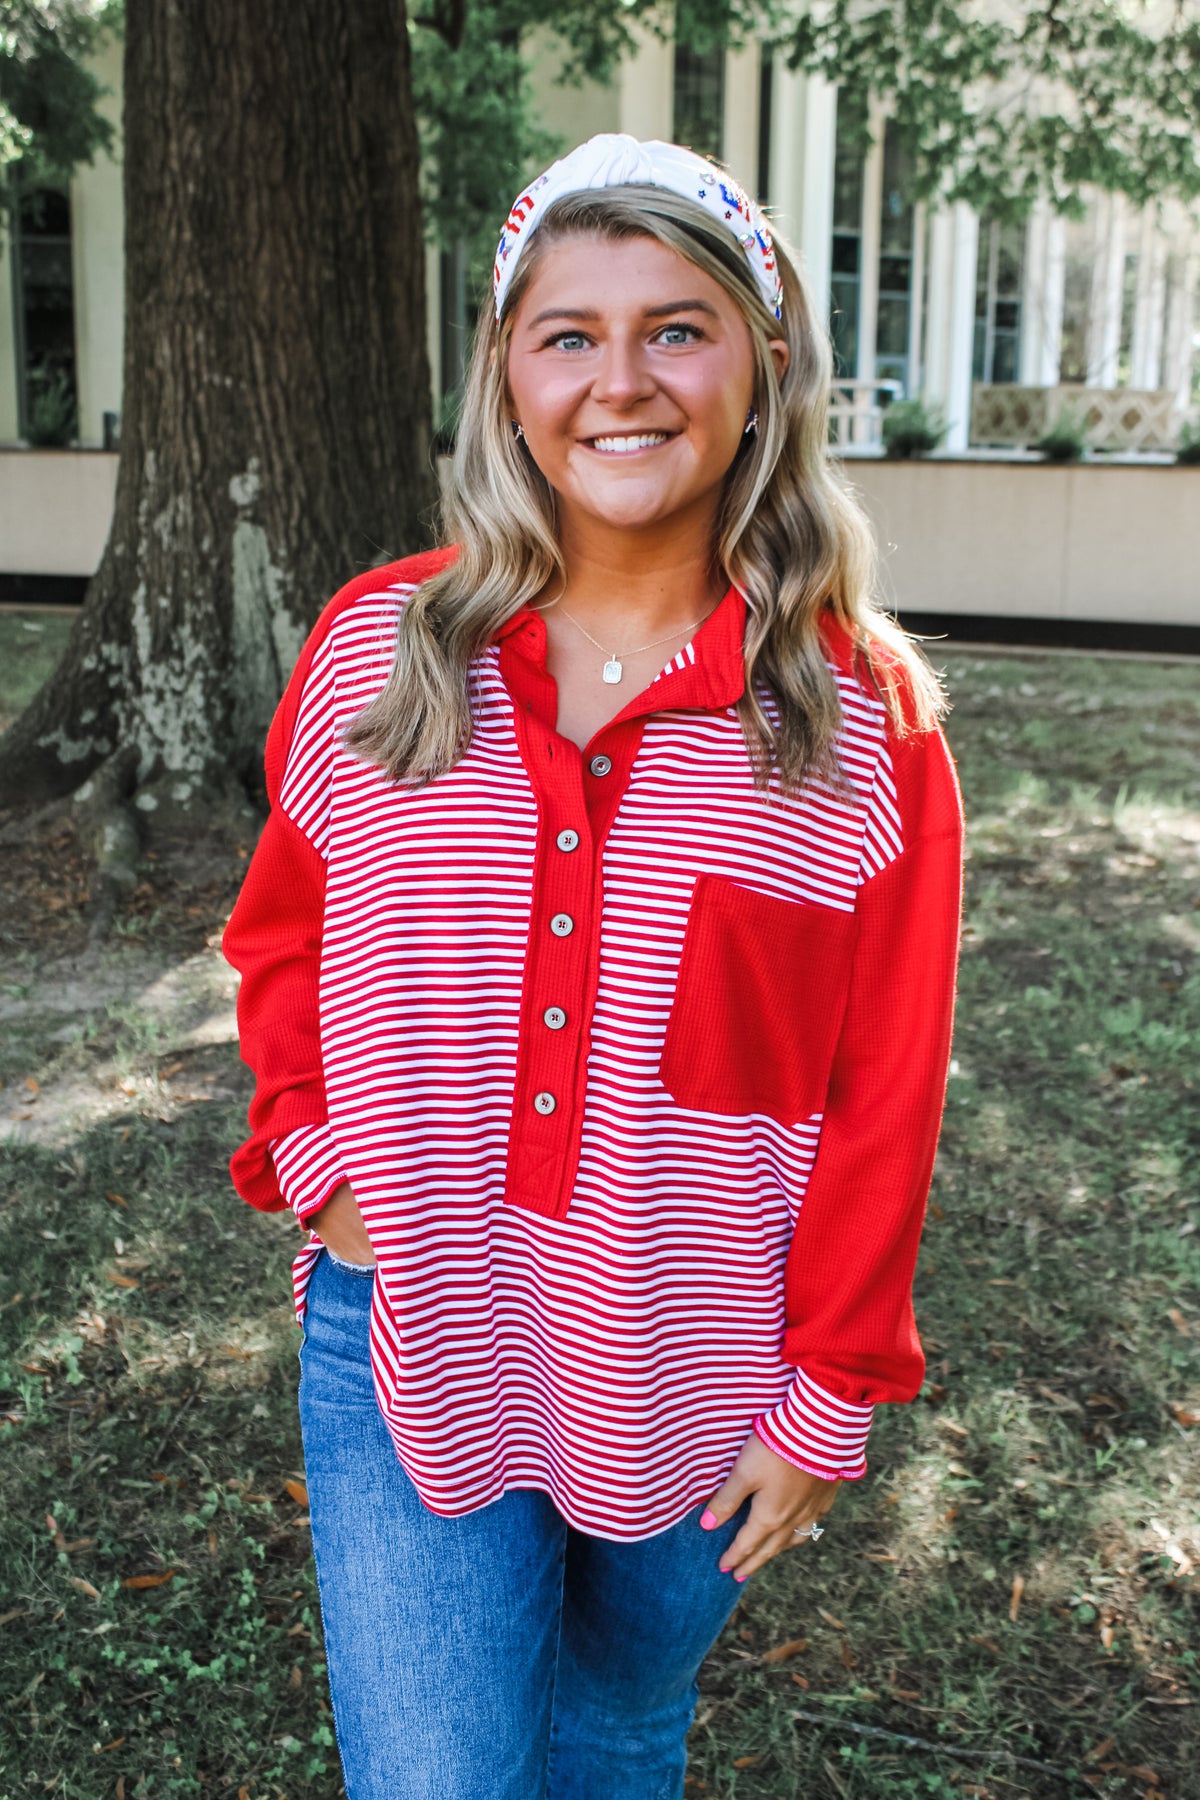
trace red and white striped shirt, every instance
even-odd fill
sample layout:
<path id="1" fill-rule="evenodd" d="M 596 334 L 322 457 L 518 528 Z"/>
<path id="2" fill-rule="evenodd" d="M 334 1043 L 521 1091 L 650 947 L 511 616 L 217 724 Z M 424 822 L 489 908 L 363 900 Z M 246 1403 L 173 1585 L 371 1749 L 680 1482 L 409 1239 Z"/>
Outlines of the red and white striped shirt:
<path id="1" fill-rule="evenodd" d="M 521 1486 L 545 1490 L 569 1522 L 599 1536 L 632 1541 L 669 1527 L 721 1483 L 753 1426 L 777 1453 L 822 1476 L 859 1477 L 874 1402 L 911 1399 L 924 1372 L 909 1293 L 945 1090 L 958 935 L 962 816 L 952 764 L 939 731 L 898 736 L 832 620 L 825 637 L 841 700 L 843 790 L 814 779 L 795 797 L 757 791 L 735 706 L 744 686 L 742 597 L 732 589 L 685 650 L 582 751 L 559 733 L 541 616 L 520 611 L 472 667 L 475 737 L 460 763 L 423 789 L 396 783 L 343 748 L 341 733 L 386 681 L 402 602 L 450 553 L 439 552 L 366 574 L 336 595 L 309 640 L 272 726 L 266 759 L 272 810 L 224 941 L 243 978 L 238 1008 L 244 1056 L 257 1075 L 250 1139 L 233 1158 L 234 1182 L 251 1205 L 309 1216 L 349 1179 L 377 1256 L 370 1343 L 377 1396 L 400 1459 L 431 1510 L 460 1515 Z M 312 1239 L 295 1261 L 297 1311 L 321 1245 Z"/>

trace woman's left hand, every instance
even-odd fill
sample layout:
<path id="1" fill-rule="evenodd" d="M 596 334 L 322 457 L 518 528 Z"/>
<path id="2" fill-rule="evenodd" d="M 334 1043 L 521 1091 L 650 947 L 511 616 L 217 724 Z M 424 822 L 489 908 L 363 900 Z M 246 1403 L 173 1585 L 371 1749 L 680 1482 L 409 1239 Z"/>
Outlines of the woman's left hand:
<path id="1" fill-rule="evenodd" d="M 730 1518 L 748 1496 L 753 1496 L 749 1516 L 720 1559 L 720 1567 L 742 1581 L 780 1552 L 808 1541 L 796 1531 L 805 1532 L 830 1510 L 841 1482 L 811 1475 L 774 1453 L 757 1434 L 751 1434 L 722 1487 L 711 1498 L 701 1522 L 709 1530 Z"/>

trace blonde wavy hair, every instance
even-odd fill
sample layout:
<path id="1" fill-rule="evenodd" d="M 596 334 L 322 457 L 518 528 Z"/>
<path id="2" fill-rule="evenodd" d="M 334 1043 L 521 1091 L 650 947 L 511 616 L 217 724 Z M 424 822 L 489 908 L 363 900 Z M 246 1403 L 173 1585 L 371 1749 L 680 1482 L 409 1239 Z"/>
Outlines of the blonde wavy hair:
<path id="1" fill-rule="evenodd" d="M 899 732 L 931 728 L 945 704 L 938 680 L 915 643 L 878 604 L 875 545 L 870 525 L 829 455 L 828 421 L 832 368 L 830 339 L 787 247 L 775 239 L 783 290 L 781 323 L 769 311 L 743 254 L 730 234 L 699 205 L 664 188 L 630 185 L 566 196 L 549 208 L 521 257 L 498 325 L 489 294 L 477 329 L 444 513 L 446 538 L 459 546 L 455 562 L 421 585 L 402 610 L 390 679 L 346 733 L 349 747 L 397 779 L 424 785 L 455 765 L 473 737 L 470 667 L 508 618 L 566 575 L 558 540 L 555 494 L 513 431 L 506 370 L 513 320 L 543 256 L 566 238 L 583 234 L 614 242 L 648 236 L 676 251 L 719 283 L 737 304 L 754 346 L 757 433 L 745 439 L 728 472 L 714 534 L 714 564 L 746 598 L 745 691 L 737 707 L 758 786 L 794 791 L 813 773 L 838 779 L 835 744 L 842 715 L 820 634 L 820 616 L 827 610 L 848 630 L 868 677 Z M 768 344 L 783 335 L 791 355 L 779 380 Z"/>

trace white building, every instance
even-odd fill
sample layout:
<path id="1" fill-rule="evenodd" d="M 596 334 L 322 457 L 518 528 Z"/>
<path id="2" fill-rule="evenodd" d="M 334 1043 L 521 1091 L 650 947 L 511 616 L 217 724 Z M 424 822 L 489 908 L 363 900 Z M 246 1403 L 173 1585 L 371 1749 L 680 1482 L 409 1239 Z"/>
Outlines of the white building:
<path id="1" fill-rule="evenodd" d="M 969 208 L 913 205 L 897 134 L 881 110 L 871 106 L 872 147 L 865 155 L 853 137 L 863 100 L 764 57 L 757 46 L 705 55 L 647 34 L 610 84 L 563 87 L 552 50 L 537 55 L 534 81 L 543 123 L 569 145 L 605 129 L 683 141 L 722 159 L 766 200 L 777 225 L 799 251 L 820 305 L 827 309 L 838 360 L 837 438 L 857 459 L 854 477 L 888 555 L 887 581 L 898 605 L 919 614 L 1129 621 L 1192 632 L 1200 625 L 1195 547 L 1195 470 L 1162 468 L 1183 415 L 1197 403 L 1197 284 L 1200 238 L 1196 219 L 1177 203 L 1137 210 L 1117 196 L 1094 194 L 1083 221 L 1068 223 L 1041 206 L 1020 229 L 981 219 Z M 24 219 L 21 232 L 0 247 L 0 589 L 32 595 L 31 582 L 78 581 L 95 569 L 111 515 L 120 411 L 122 344 L 122 197 L 119 165 L 104 157 Z M 429 251 L 429 342 L 435 405 L 456 385 L 470 328 L 460 254 Z M 878 459 L 882 399 L 921 395 L 944 409 L 949 427 L 944 453 L 920 466 Z M 1117 455 L 1054 472 L 1014 446 L 1034 442 L 1066 397 L 1086 414 L 1096 447 L 1158 456 Z M 78 397 L 77 450 L 34 454 L 18 447 L 54 409 L 47 370 Z M 111 46 L 100 68 L 111 118 L 120 123 L 121 51 Z"/>
<path id="2" fill-rule="evenodd" d="M 1178 203 L 1136 211 L 1119 197 L 1096 194 L 1082 223 L 1070 223 L 1040 207 L 1023 227 L 1000 227 L 961 204 L 932 210 L 910 201 L 903 153 L 885 114 L 872 106 L 873 148 L 863 157 L 851 129 L 866 102 L 761 55 L 757 46 L 704 56 L 648 35 L 611 85 L 562 88 L 552 54 L 539 58 L 536 82 L 544 123 L 570 143 L 601 129 L 682 140 L 723 159 L 766 200 L 781 231 L 798 247 L 820 305 L 829 311 L 842 381 L 857 384 L 858 438 L 871 435 L 870 408 L 879 381 L 942 405 L 950 422 L 946 449 L 960 452 L 971 442 L 972 384 L 1052 388 L 1061 382 L 1168 394 L 1176 417 L 1193 404 L 1200 230 Z M 46 196 L 0 250 L 0 443 L 19 441 L 29 430 L 46 370 L 61 370 L 77 394 L 79 445 L 98 448 L 113 439 L 120 411 L 122 292 L 120 170 L 104 157 L 77 172 L 67 194 Z M 447 259 L 430 256 L 431 348 L 436 393 L 453 383 L 465 323 Z M 110 115 L 119 125 L 120 49 L 114 44 L 99 65 Z"/>

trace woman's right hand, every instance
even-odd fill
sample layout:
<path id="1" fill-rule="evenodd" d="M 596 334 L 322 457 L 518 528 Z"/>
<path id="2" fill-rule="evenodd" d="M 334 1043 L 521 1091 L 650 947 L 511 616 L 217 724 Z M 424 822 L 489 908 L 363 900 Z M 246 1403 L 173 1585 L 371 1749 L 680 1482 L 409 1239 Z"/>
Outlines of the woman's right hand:
<path id="1" fill-rule="evenodd" d="M 306 1223 L 334 1255 L 344 1261 L 362 1265 L 375 1264 L 375 1256 L 350 1184 L 346 1182 L 340 1185 L 322 1208 L 308 1218 Z"/>

